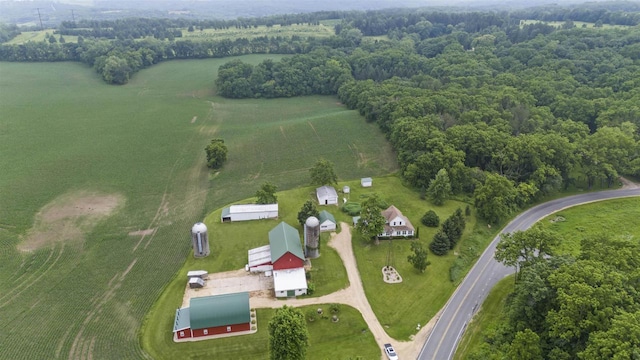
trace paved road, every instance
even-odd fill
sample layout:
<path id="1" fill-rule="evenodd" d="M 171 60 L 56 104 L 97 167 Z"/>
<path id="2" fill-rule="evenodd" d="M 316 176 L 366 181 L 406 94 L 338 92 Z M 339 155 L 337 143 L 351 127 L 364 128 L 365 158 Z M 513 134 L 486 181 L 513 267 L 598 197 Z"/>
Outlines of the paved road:
<path id="1" fill-rule="evenodd" d="M 494 239 L 448 301 L 441 315 L 418 357 L 419 360 L 443 360 L 452 358 L 461 337 L 467 325 L 486 297 L 491 288 L 500 280 L 514 272 L 513 268 L 506 267 L 494 260 L 493 256 L 500 237 L 498 234 Z M 520 230 L 526 230 L 539 220 L 548 215 L 570 207 L 586 203 L 623 197 L 640 196 L 640 188 L 605 191 L 582 194 L 554 200 L 536 206 L 520 214 L 503 229 L 501 233 L 509 233 Z"/>

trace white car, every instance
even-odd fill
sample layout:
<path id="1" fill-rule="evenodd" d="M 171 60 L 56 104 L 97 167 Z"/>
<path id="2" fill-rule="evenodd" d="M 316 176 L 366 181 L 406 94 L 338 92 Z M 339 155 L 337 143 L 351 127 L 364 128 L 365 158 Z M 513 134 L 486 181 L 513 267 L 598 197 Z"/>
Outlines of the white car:
<path id="1" fill-rule="evenodd" d="M 386 354 L 389 359 L 390 360 L 398 360 L 398 357 L 396 352 L 391 344 L 384 344 L 384 349 Z"/>

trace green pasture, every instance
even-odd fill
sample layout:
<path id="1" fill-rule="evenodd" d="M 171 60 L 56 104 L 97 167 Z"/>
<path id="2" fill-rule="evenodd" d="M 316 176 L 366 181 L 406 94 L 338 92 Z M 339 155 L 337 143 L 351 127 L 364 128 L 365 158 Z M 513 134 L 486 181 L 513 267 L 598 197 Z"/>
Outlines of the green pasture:
<path id="1" fill-rule="evenodd" d="M 340 305 L 337 322 L 332 322 L 328 304 L 300 307 L 304 315 L 310 310 L 315 310 L 319 307 L 324 309 L 324 317 L 319 316 L 313 321 L 307 321 L 307 327 L 309 331 L 309 347 L 307 351 L 307 359 L 345 359 L 359 357 L 365 359 L 374 359 L 379 358 L 380 352 L 373 337 L 360 313 L 355 309 L 346 305 Z M 157 344 L 149 354 L 156 359 L 202 359 L 207 358 L 252 359 L 269 359 L 269 343 L 268 324 L 276 309 L 257 309 L 257 317 L 258 331 L 254 334 L 194 342 L 174 343 L 171 339 L 170 330 L 162 338 L 163 344 Z M 173 322 L 173 317 L 165 324 L 170 329 Z"/>
<path id="2" fill-rule="evenodd" d="M 640 239 L 640 198 L 633 198 L 602 201 L 570 208 L 544 218 L 539 222 L 545 227 L 558 233 L 559 237 L 563 240 L 556 250 L 557 254 L 569 254 L 578 255 L 580 248 L 580 242 L 583 238 L 601 234 L 607 234 L 627 239 Z M 483 343 L 483 331 L 498 323 L 502 317 L 506 298 L 513 290 L 513 277 L 509 276 L 494 287 L 469 326 L 456 353 L 455 359 L 464 359 L 479 346 Z"/>
<path id="3" fill-rule="evenodd" d="M 549 25 L 558 28 L 562 27 L 565 23 L 565 21 L 544 21 L 538 20 L 528 19 L 526 20 L 520 20 L 520 26 L 541 23 Z M 596 28 L 594 23 L 591 22 L 573 21 L 574 25 L 578 28 L 584 28 L 582 27 L 591 28 Z M 628 28 L 628 25 L 619 25 L 603 24 L 601 29 L 622 28 Z"/>
<path id="4" fill-rule="evenodd" d="M 217 67 L 229 59 L 168 61 L 137 73 L 127 86 L 107 86 L 91 68 L 77 63 L 0 63 L 0 215 L 0 317 L 6 330 L 0 340 L 3 358 L 20 359 L 49 358 L 75 358 L 120 359 L 145 357 L 137 335 L 147 312 L 182 267 L 190 254 L 189 231 L 192 224 L 226 203 L 251 196 L 264 180 L 271 180 L 284 189 L 308 184 L 307 169 L 319 156 L 334 160 L 340 177 L 346 179 L 385 174 L 395 170 L 394 156 L 382 135 L 353 111 L 348 111 L 332 97 L 311 97 L 269 101 L 253 100 L 232 101 L 215 96 L 214 83 Z M 58 237 L 62 240 L 27 253 L 16 250 L 31 234 L 33 223 L 47 230 L 39 210 L 57 206 L 73 214 L 79 206 L 63 202 L 73 194 L 102 194 L 121 199 L 114 213 L 87 224 L 87 215 L 60 219 L 65 226 L 81 229 L 80 241 L 65 242 L 66 236 L 43 236 L 46 242 Z M 230 148 L 228 163 L 220 172 L 212 175 L 205 166 L 203 147 L 214 137 L 223 137 Z M 265 59 L 279 56 L 244 56 L 242 60 L 255 64 Z M 334 288 L 342 286 L 333 279 L 319 280 Z M 332 266 L 331 251 L 325 251 L 327 266 Z M 146 235 L 128 235 L 139 230 L 153 230 Z M 313 135 L 305 144 L 295 136 Z M 88 203 L 84 211 L 91 211 L 93 204 Z M 264 233 L 254 239 L 263 241 Z M 280 139 L 270 139 L 276 133 Z"/>
<path id="5" fill-rule="evenodd" d="M 48 30 L 30 31 L 22 31 L 18 36 L 5 43 L 8 44 L 23 44 L 30 41 L 36 42 L 47 41 L 46 35 L 50 34 L 55 37 L 56 41 L 60 39 L 60 34 L 54 34 L 52 29 L 46 29 Z M 63 35 L 64 40 L 69 43 L 73 43 L 77 42 L 77 36 Z"/>
<path id="6" fill-rule="evenodd" d="M 220 40 L 227 39 L 234 40 L 238 38 L 244 38 L 249 39 L 266 36 L 270 37 L 274 37 L 278 36 L 283 37 L 299 36 L 303 38 L 312 37 L 328 37 L 335 34 L 333 26 L 322 23 L 319 25 L 299 24 L 295 24 L 284 26 L 278 24 L 271 26 L 261 25 L 256 27 L 242 28 L 231 27 L 227 29 L 206 29 L 200 30 L 196 28 L 193 32 L 189 32 L 187 28 L 182 29 L 182 38 L 192 40 Z"/>

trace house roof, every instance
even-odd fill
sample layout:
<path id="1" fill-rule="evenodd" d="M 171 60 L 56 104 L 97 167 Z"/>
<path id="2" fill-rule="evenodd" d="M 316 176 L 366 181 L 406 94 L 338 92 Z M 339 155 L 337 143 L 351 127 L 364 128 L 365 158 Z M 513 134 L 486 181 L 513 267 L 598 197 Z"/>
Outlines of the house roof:
<path id="1" fill-rule="evenodd" d="M 404 216 L 400 210 L 395 207 L 396 206 L 390 205 L 386 210 L 382 211 L 382 215 L 386 220 L 387 224 L 385 226 L 385 232 L 390 232 L 390 229 L 401 230 L 409 230 L 413 231 L 414 228 L 408 218 Z M 406 225 L 400 226 L 390 226 L 389 223 L 391 221 L 398 217 L 403 219 Z"/>
<path id="2" fill-rule="evenodd" d="M 191 328 L 196 329 L 246 323 L 250 322 L 249 292 L 236 293 L 202 297 L 191 298 L 189 314 Z"/>
<path id="3" fill-rule="evenodd" d="M 271 259 L 274 263 L 288 252 L 292 253 L 295 256 L 303 260 L 305 259 L 301 244 L 299 233 L 296 229 L 284 222 L 283 221 L 269 232 L 269 240 L 271 252 Z"/>
<path id="4" fill-rule="evenodd" d="M 319 220 L 321 224 L 328 220 L 329 220 L 335 224 L 336 224 L 336 221 L 333 215 L 327 211 L 325 210 L 324 210 L 319 213 Z"/>
<path id="5" fill-rule="evenodd" d="M 190 328 L 190 314 L 189 307 L 184 307 L 186 308 L 181 308 L 176 310 L 173 332 L 175 332 Z"/>
<path id="6" fill-rule="evenodd" d="M 316 189 L 317 196 L 320 198 L 321 197 L 326 197 L 337 198 L 337 193 L 334 187 L 325 185 Z"/>
<path id="7" fill-rule="evenodd" d="M 273 271 L 274 287 L 275 292 L 282 291 L 302 289 L 307 289 L 307 285 L 305 272 L 304 268 L 296 268 L 294 269 L 277 270 Z"/>

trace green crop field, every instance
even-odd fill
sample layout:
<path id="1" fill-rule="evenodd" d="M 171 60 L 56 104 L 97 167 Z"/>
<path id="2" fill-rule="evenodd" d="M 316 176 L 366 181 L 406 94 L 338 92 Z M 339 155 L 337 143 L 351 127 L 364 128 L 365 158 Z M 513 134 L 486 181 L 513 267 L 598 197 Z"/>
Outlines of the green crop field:
<path id="1" fill-rule="evenodd" d="M 377 128 L 337 102 L 334 97 L 230 101 L 215 96 L 213 84 L 218 66 L 227 59 L 166 62 L 140 72 L 125 86 L 107 86 L 91 68 L 78 63 L 0 63 L 0 217 L 0 316 L 5 330 L 0 340 L 2 359 L 46 359 L 65 358 L 125 359 L 145 357 L 137 334 L 146 313 L 184 263 L 189 253 L 189 230 L 192 224 L 223 205 L 252 195 L 263 181 L 273 181 L 283 189 L 308 184 L 307 169 L 321 156 L 334 161 L 340 178 L 346 179 L 385 174 L 395 170 L 395 156 Z M 212 137 L 223 137 L 229 147 L 229 161 L 220 173 L 211 174 L 205 166 L 203 148 Z M 256 64 L 268 56 L 247 56 L 242 60 Z"/>
<path id="2" fill-rule="evenodd" d="M 286 26 L 277 25 L 269 26 L 262 25 L 255 27 L 244 28 L 212 29 L 205 29 L 201 30 L 197 29 L 190 33 L 186 28 L 182 30 L 183 39 L 198 40 L 218 40 L 227 39 L 234 40 L 238 38 L 244 38 L 248 39 L 267 36 L 272 37 L 280 36 L 284 37 L 299 36 L 304 38 L 309 37 L 328 37 L 334 35 L 335 33 L 332 25 L 325 24 L 321 23 L 320 25 L 298 24 L 294 24 Z"/>

